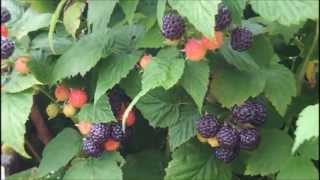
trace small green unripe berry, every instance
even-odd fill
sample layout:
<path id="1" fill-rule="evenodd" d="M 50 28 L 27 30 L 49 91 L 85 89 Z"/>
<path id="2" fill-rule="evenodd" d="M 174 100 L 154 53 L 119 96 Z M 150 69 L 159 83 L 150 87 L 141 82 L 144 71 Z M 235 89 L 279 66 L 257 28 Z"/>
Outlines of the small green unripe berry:
<path id="1" fill-rule="evenodd" d="M 49 118 L 50 119 L 55 118 L 57 116 L 59 112 L 59 108 L 57 104 L 51 103 L 53 104 L 49 104 L 46 109 L 47 114 Z"/>

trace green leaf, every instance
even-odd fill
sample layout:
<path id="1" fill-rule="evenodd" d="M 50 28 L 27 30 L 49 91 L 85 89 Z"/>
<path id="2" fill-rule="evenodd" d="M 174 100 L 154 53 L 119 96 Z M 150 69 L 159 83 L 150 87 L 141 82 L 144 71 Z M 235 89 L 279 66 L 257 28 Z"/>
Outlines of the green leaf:
<path id="1" fill-rule="evenodd" d="M 15 22 L 12 26 L 10 33 L 11 34 L 19 39 L 26 35 L 30 32 L 35 31 L 42 28 L 46 27 L 49 25 L 50 19 L 52 14 L 48 13 L 43 13 L 41 14 L 34 11 L 30 8 L 29 8 L 18 21 Z"/>
<path id="2" fill-rule="evenodd" d="M 98 79 L 94 98 L 96 103 L 101 96 L 108 90 L 110 89 L 129 73 L 132 68 L 133 68 L 140 58 L 141 54 L 142 53 L 138 51 L 131 54 L 127 54 L 113 55 L 103 60 L 103 61 L 99 67 Z"/>
<path id="3" fill-rule="evenodd" d="M 29 88 L 30 88 L 34 85 L 41 84 L 32 74 L 23 75 L 19 74 L 18 73 L 14 71 L 10 76 L 11 78 L 9 82 L 5 84 L 5 91 L 9 93 L 15 93 L 20 92 Z"/>
<path id="4" fill-rule="evenodd" d="M 189 2 L 178 0 L 168 0 L 169 3 L 172 8 L 177 10 L 181 15 L 187 17 L 190 22 L 194 25 L 196 29 L 200 31 L 204 35 L 208 37 L 213 37 L 214 35 L 215 19 L 215 15 L 217 14 L 218 10 L 218 4 L 222 1 L 220 0 L 213 0 L 215 1 L 210 0 L 210 1 L 206 0 L 188 1 Z"/>
<path id="5" fill-rule="evenodd" d="M 20 154 L 26 157 L 30 156 L 25 152 L 24 145 L 24 136 L 26 131 L 25 128 L 25 124 L 28 119 L 29 114 L 31 110 L 32 102 L 33 104 L 32 96 L 32 92 L 33 91 L 29 90 L 18 93 L 10 94 L 1 92 L 1 141 L 6 144 L 7 144 Z"/>
<path id="6" fill-rule="evenodd" d="M 264 18 L 270 21 L 276 21 L 283 25 L 289 26 L 290 25 L 294 24 L 298 24 L 309 19 L 317 19 L 318 17 L 318 13 L 314 13 L 319 11 L 319 1 L 267 1 L 255 0 L 251 0 L 250 3 L 254 11 Z"/>
<path id="7" fill-rule="evenodd" d="M 233 23 L 238 24 L 236 25 L 241 25 L 241 20 L 243 16 L 243 10 L 245 9 L 246 5 L 246 0 L 236 0 L 238 1 L 230 0 L 226 0 L 224 1 L 231 13 Z"/>
<path id="8" fill-rule="evenodd" d="M 249 54 L 254 60 L 256 64 L 260 67 L 269 67 L 269 66 L 273 59 L 275 55 L 273 48 L 273 47 L 270 41 L 266 36 L 262 35 L 257 35 L 259 36 L 255 36 L 252 44 L 251 48 L 247 51 Z M 264 49 L 263 50 L 263 51 L 260 50 Z"/>
<path id="9" fill-rule="evenodd" d="M 35 167 L 25 170 L 22 171 L 6 177 L 7 180 L 32 180 L 37 179 L 37 170 L 39 170 Z"/>
<path id="10" fill-rule="evenodd" d="M 97 104 L 88 104 L 83 107 L 77 115 L 81 122 L 82 121 L 88 121 L 97 123 L 100 122 L 107 122 L 116 121 L 116 120 L 111 109 L 111 107 L 109 103 L 109 98 L 105 95 L 104 95 L 99 98 L 99 100 L 95 103 Z"/>
<path id="11" fill-rule="evenodd" d="M 198 107 L 199 112 L 201 112 L 205 96 L 208 88 L 209 80 L 209 66 L 207 62 L 187 62 L 186 65 L 183 76 L 182 75 L 181 83 L 183 87 L 193 99 Z"/>
<path id="12" fill-rule="evenodd" d="M 87 22 L 89 28 L 91 24 L 92 26 L 92 32 L 99 31 L 100 31 L 107 28 L 108 23 L 109 23 L 112 12 L 118 1 L 116 0 L 109 0 L 105 1 L 88 1 L 88 15 Z"/>
<path id="13" fill-rule="evenodd" d="M 282 35 L 286 43 L 290 43 L 289 42 L 300 29 L 304 24 L 305 23 L 301 23 L 297 25 L 293 25 L 287 26 L 280 24 L 277 22 L 272 22 L 274 23 L 270 23 L 267 27 L 271 35 L 275 35 L 279 34 Z"/>
<path id="14" fill-rule="evenodd" d="M 78 74 L 83 75 L 93 67 L 95 66 L 102 56 L 104 51 L 106 47 L 109 48 L 107 44 L 111 41 L 107 33 L 103 33 L 99 32 L 101 33 L 96 33 L 88 35 L 84 37 L 76 43 L 70 48 L 61 56 L 60 56 L 55 65 L 53 71 L 51 75 L 52 82 L 55 82 L 64 78 L 77 75 Z"/>
<path id="15" fill-rule="evenodd" d="M 318 171 L 314 165 L 310 160 L 300 157 L 290 157 L 288 161 L 284 164 L 279 173 L 277 176 L 277 180 L 317 180 L 318 178 Z"/>
<path id="16" fill-rule="evenodd" d="M 57 54 L 56 53 L 54 49 L 53 43 L 54 31 L 57 23 L 60 16 L 61 11 L 63 10 L 64 4 L 65 4 L 67 0 L 61 0 L 58 5 L 54 13 L 51 18 L 50 23 L 48 35 L 49 46 L 53 54 Z"/>
<path id="17" fill-rule="evenodd" d="M 66 128 L 53 139 L 50 142 L 45 148 L 43 152 L 42 157 L 43 157 L 40 163 L 38 171 L 38 176 L 40 177 L 44 176 L 53 171 L 53 172 L 56 171 L 67 164 L 72 158 L 80 152 L 81 146 L 82 140 L 81 142 L 81 137 L 77 131 L 73 129 L 69 128 Z"/>
<path id="18" fill-rule="evenodd" d="M 296 127 L 295 135 L 295 139 L 294 144 L 292 148 L 292 152 L 295 152 L 300 145 L 307 140 L 309 140 L 314 137 L 319 137 L 319 104 L 315 104 L 317 105 L 312 105 L 307 107 L 300 113 L 299 118 L 296 123 L 297 129 Z"/>
<path id="19" fill-rule="evenodd" d="M 25 2 L 29 4 L 30 4 L 31 9 L 39 13 L 43 13 L 52 12 L 54 11 L 57 4 L 57 1 L 55 0 L 38 1 L 31 0 L 24 0 L 24 2 Z"/>
<path id="20" fill-rule="evenodd" d="M 71 166 L 67 171 L 64 177 L 64 180 L 75 180 L 73 179 L 82 180 L 92 180 L 101 179 L 102 177 L 106 178 L 106 177 L 111 180 L 122 180 L 122 172 L 120 167 L 123 165 L 124 161 L 120 154 L 118 152 L 115 152 L 111 153 L 104 153 L 101 158 L 97 159 L 93 158 L 89 159 L 76 159 L 73 161 Z"/>
<path id="21" fill-rule="evenodd" d="M 188 141 L 188 140 L 196 135 L 196 121 L 200 118 L 200 114 L 199 113 L 194 106 L 186 105 L 180 107 L 179 116 L 178 122 L 173 125 L 169 127 L 169 133 L 168 131 L 169 139 L 169 143 L 171 151 L 172 151 L 184 143 Z"/>
<path id="22" fill-rule="evenodd" d="M 292 140 L 289 135 L 280 130 L 274 129 L 268 130 L 261 130 L 261 142 L 257 149 L 253 151 L 249 158 L 247 162 L 247 166 L 245 171 L 245 175 L 260 175 L 264 176 L 270 174 L 278 172 L 283 165 L 289 158 L 291 154 L 290 151 L 292 144 Z"/>
<path id="23" fill-rule="evenodd" d="M 165 174 L 164 173 L 164 167 L 166 167 L 166 159 L 165 155 L 163 151 L 155 150 L 146 150 L 135 154 L 131 154 L 126 157 L 126 163 L 123 168 L 124 174 L 124 180 L 132 180 L 145 179 L 146 177 L 151 180 L 162 180 Z"/>
<path id="24" fill-rule="evenodd" d="M 304 142 L 304 143 L 299 146 L 298 150 L 297 150 L 300 156 L 315 160 L 319 160 L 319 138 L 313 138 L 310 140 L 308 140 Z"/>
<path id="25" fill-rule="evenodd" d="M 157 3 L 157 21 L 160 29 L 161 28 L 162 28 L 163 21 L 162 20 L 163 17 L 165 12 L 167 0 L 158 0 Z"/>
<path id="26" fill-rule="evenodd" d="M 228 63 L 233 65 L 239 69 L 241 71 L 249 71 L 258 70 L 259 68 L 259 67 L 253 58 L 246 52 L 239 52 L 232 49 L 228 44 L 229 42 L 223 44 L 220 49 L 221 54 L 225 57 L 225 59 Z"/>
<path id="27" fill-rule="evenodd" d="M 232 176 L 232 172 L 229 166 L 215 159 L 212 153 L 212 149 L 207 146 L 198 143 L 193 141 L 189 143 L 185 144 L 175 151 L 172 156 L 172 160 L 170 161 L 168 166 L 166 169 L 166 173 L 165 180 L 210 180 L 214 179 L 221 180 L 230 180 Z"/>
<path id="28" fill-rule="evenodd" d="M 136 47 L 139 48 L 160 48 L 164 46 L 164 43 L 163 43 L 165 40 L 158 26 L 156 25 L 154 25 L 145 35 L 143 38 L 138 41 Z"/>
<path id="29" fill-rule="evenodd" d="M 134 16 L 134 14 L 136 10 L 137 6 L 139 2 L 139 0 L 120 0 L 119 4 L 120 6 L 123 10 L 126 16 L 127 22 L 128 20 L 129 24 L 131 24 Z"/>
<path id="30" fill-rule="evenodd" d="M 266 97 L 270 100 L 273 105 L 282 116 L 284 116 L 286 112 L 287 108 L 291 101 L 292 97 L 296 96 L 296 82 L 293 73 L 288 69 L 284 66 L 279 64 L 272 64 L 267 68 L 263 69 L 262 73 L 266 78 L 266 85 L 264 91 Z"/>
<path id="31" fill-rule="evenodd" d="M 230 65 L 216 64 L 213 71 L 215 74 L 213 77 L 212 84 L 210 88 L 210 91 L 217 99 L 222 105 L 229 108 L 236 104 L 241 104 L 250 97 L 254 97 L 260 94 L 263 90 L 265 86 L 265 79 L 258 71 L 254 71 L 250 72 L 240 71 Z"/>
<path id="32" fill-rule="evenodd" d="M 12 1 L 1 1 L 1 6 L 7 8 L 9 11 L 11 15 L 11 16 L 10 20 L 5 24 L 9 27 L 11 27 L 17 21 L 21 18 L 24 12 L 25 7 L 21 5 L 22 4 L 15 0 L 10 0 Z"/>
<path id="33" fill-rule="evenodd" d="M 84 9 L 85 5 L 85 3 L 80 1 L 77 1 L 71 5 L 65 12 L 64 10 L 63 22 L 67 31 L 75 38 L 75 34 L 77 29 L 79 28 L 80 24 L 80 18 L 81 14 Z"/>

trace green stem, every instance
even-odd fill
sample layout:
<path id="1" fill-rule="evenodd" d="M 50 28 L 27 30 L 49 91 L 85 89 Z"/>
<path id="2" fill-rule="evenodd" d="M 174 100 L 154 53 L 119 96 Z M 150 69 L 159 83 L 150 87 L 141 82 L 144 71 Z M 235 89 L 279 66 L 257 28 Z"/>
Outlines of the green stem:
<path id="1" fill-rule="evenodd" d="M 53 102 L 56 102 L 54 98 L 43 89 L 40 87 L 38 87 L 38 90 L 44 94 L 46 96 Z"/>
<path id="2" fill-rule="evenodd" d="M 311 46 L 307 54 L 305 60 L 304 58 L 303 64 L 302 64 L 300 69 L 297 73 L 297 78 L 296 76 L 297 84 L 297 94 L 300 94 L 303 82 L 303 81 L 307 66 L 313 51 L 318 41 L 319 31 L 319 21 L 317 21 L 316 26 L 315 38 L 314 38 Z"/>

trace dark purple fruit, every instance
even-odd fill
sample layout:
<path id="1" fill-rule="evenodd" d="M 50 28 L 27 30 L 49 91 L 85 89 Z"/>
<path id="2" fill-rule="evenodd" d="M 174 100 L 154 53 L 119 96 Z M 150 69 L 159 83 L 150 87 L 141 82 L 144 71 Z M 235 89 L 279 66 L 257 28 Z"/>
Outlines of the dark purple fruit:
<path id="1" fill-rule="evenodd" d="M 223 125 L 225 126 L 222 126 L 216 135 L 216 137 L 220 146 L 226 148 L 232 148 L 236 147 L 239 143 L 239 135 L 236 129 L 233 128 L 227 125 Z"/>
<path id="2" fill-rule="evenodd" d="M 184 34 L 185 30 L 185 25 L 184 21 L 182 17 L 174 13 L 170 13 L 166 15 L 163 18 L 162 33 L 165 38 L 172 40 L 176 40 L 178 39 Z"/>
<path id="3" fill-rule="evenodd" d="M 207 138 L 214 137 L 218 131 L 220 127 L 220 125 L 219 123 L 213 116 L 209 115 L 204 115 L 199 121 L 198 119 L 196 126 L 197 124 L 197 130 L 200 135 L 205 138 Z"/>
<path id="4" fill-rule="evenodd" d="M 253 36 L 252 32 L 245 28 L 238 27 L 234 29 L 233 29 L 231 33 L 231 45 L 232 49 L 236 50 L 237 51 L 242 51 L 246 50 L 250 48 L 253 40 Z"/>
<path id="5" fill-rule="evenodd" d="M 246 150 L 252 150 L 256 149 L 260 142 L 260 135 L 258 130 L 254 128 L 246 128 L 248 129 L 244 129 L 240 130 L 239 137 L 240 135 L 240 148 Z"/>
<path id="6" fill-rule="evenodd" d="M 215 15 L 215 24 L 216 22 L 215 29 L 216 31 L 220 31 L 224 29 L 228 26 L 229 26 L 232 20 L 231 13 L 227 7 L 224 3 L 220 3 L 218 7 L 218 14 Z"/>

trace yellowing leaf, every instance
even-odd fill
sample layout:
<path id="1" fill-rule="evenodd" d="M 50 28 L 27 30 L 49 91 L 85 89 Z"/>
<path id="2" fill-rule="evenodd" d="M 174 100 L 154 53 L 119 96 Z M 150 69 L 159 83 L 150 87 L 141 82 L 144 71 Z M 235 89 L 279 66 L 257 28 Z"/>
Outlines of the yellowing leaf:
<path id="1" fill-rule="evenodd" d="M 314 88 L 316 85 L 316 74 L 318 67 L 318 61 L 310 61 L 307 66 L 305 76 L 306 74 L 306 78 L 311 88 Z"/>

